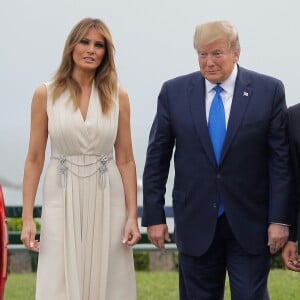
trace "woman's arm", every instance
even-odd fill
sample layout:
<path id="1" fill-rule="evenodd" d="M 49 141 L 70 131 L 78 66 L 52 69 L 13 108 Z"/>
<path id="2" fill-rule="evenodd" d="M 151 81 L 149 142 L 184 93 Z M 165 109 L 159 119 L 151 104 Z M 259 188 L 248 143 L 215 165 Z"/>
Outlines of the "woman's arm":
<path id="1" fill-rule="evenodd" d="M 22 213 L 23 225 L 21 236 L 21 240 L 27 248 L 34 251 L 38 251 L 38 243 L 35 239 L 36 231 L 36 227 L 33 218 L 33 211 L 35 200 L 37 190 L 44 163 L 45 153 L 48 135 L 48 122 L 46 106 L 47 104 L 47 93 L 45 85 L 42 85 L 35 90 L 32 101 L 31 110 L 31 122 L 29 146 L 24 168 L 23 187 L 23 209 Z"/>
<path id="2" fill-rule="evenodd" d="M 120 172 L 123 184 L 128 217 L 124 232 L 123 242 L 131 246 L 137 243 L 140 238 L 140 233 L 138 227 L 137 220 L 138 216 L 137 211 L 137 186 L 136 169 L 132 147 L 130 123 L 130 110 L 129 97 L 124 89 L 120 88 L 119 91 L 119 119 L 117 135 L 115 146 L 116 163 Z"/>

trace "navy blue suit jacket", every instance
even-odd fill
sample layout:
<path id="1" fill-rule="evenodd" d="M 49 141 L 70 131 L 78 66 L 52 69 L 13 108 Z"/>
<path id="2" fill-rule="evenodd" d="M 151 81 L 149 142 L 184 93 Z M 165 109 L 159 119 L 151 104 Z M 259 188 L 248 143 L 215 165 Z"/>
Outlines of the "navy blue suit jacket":
<path id="1" fill-rule="evenodd" d="M 163 85 L 158 98 L 157 112 L 151 129 L 143 178 L 143 207 L 142 226 L 166 223 L 164 209 L 166 184 L 172 155 L 174 150 L 175 179 L 172 193 L 175 225 L 175 238 L 179 251 L 188 255 L 200 256 L 207 250 L 213 240 L 217 219 L 217 204 L 219 192 L 224 203 L 227 218 L 237 239 L 245 250 L 254 254 L 264 251 L 267 244 L 267 229 L 270 222 L 290 224 L 290 176 L 288 168 L 288 145 L 286 135 L 286 107 L 284 87 L 279 80 L 239 67 L 220 165 L 217 165 L 208 131 L 205 108 L 205 80 L 199 71 L 167 81 Z"/>

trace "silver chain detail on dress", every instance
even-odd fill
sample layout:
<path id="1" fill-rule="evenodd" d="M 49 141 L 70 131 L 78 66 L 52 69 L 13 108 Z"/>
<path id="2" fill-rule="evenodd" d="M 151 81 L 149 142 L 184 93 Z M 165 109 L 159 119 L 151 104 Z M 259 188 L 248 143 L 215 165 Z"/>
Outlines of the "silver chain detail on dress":
<path id="1" fill-rule="evenodd" d="M 96 160 L 92 162 L 85 164 L 86 163 L 81 164 L 74 162 L 70 159 L 70 157 L 75 156 L 80 156 L 78 155 L 68 155 L 60 154 L 57 156 L 51 156 L 51 159 L 57 159 L 59 163 L 57 167 L 58 173 L 64 176 L 64 184 L 66 187 L 67 181 L 67 173 L 69 172 L 73 175 L 80 178 L 88 178 L 94 175 L 98 172 L 99 176 L 99 183 L 102 188 L 104 188 L 106 184 L 105 177 L 106 176 L 104 176 L 107 171 L 107 162 L 113 159 L 113 155 L 111 154 L 105 155 L 83 154 L 82 155 L 83 157 L 88 156 L 92 156 L 96 158 Z M 86 175 L 81 175 L 75 172 L 66 165 L 68 164 L 79 167 L 86 167 L 91 166 L 96 164 L 100 163 L 96 170 Z"/>

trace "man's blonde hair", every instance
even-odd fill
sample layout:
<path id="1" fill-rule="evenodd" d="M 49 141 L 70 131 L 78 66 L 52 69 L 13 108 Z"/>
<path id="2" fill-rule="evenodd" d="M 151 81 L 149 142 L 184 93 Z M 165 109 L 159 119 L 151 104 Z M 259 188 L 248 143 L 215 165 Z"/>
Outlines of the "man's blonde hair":
<path id="1" fill-rule="evenodd" d="M 194 37 L 194 46 L 195 50 L 199 46 L 208 44 L 220 39 L 224 39 L 228 41 L 229 45 L 229 49 L 232 51 L 240 51 L 240 47 L 239 38 L 237 31 L 235 27 L 231 22 L 227 21 L 213 21 L 205 23 L 196 26 Z"/>

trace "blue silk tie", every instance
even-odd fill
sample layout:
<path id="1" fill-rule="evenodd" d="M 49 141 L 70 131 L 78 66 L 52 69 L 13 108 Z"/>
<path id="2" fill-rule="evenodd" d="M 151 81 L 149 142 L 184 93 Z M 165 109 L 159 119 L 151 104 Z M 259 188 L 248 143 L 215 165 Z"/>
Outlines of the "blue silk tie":
<path id="1" fill-rule="evenodd" d="M 219 165 L 223 145 L 226 133 L 226 128 L 225 113 L 223 103 L 220 94 L 223 90 L 221 86 L 218 85 L 213 88 L 216 92 L 212 101 L 211 107 L 209 113 L 208 124 L 208 128 L 211 140 L 213 147 L 216 160 Z M 224 206 L 219 196 L 218 211 L 218 217 L 224 212 Z"/>

